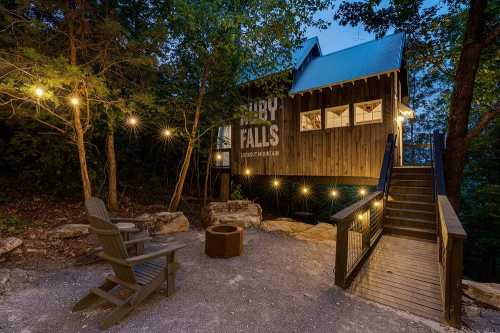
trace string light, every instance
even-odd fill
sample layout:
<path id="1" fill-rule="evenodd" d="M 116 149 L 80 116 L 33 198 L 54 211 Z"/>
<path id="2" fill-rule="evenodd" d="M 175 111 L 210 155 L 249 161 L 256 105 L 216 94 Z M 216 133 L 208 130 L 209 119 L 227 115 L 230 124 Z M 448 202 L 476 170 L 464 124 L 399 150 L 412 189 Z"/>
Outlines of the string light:
<path id="1" fill-rule="evenodd" d="M 80 101 L 78 97 L 74 96 L 72 97 L 71 97 L 69 101 L 70 101 L 70 104 L 76 107 L 77 106 L 80 104 Z"/>
<path id="2" fill-rule="evenodd" d="M 136 116 L 132 115 L 128 117 L 126 121 L 127 125 L 133 128 L 137 127 L 139 124 L 139 118 Z"/>
<path id="3" fill-rule="evenodd" d="M 338 195 L 338 191 L 334 189 L 333 188 L 330 192 L 330 195 L 332 198 L 336 198 Z"/>
<path id="4" fill-rule="evenodd" d="M 166 128 L 167 129 L 162 130 L 162 136 L 165 138 L 170 138 L 172 135 L 172 131 L 170 129 Z"/>
<path id="5" fill-rule="evenodd" d="M 45 95 L 45 90 L 41 87 L 36 87 L 34 90 L 34 94 L 39 98 L 43 97 L 44 93 Z"/>
<path id="6" fill-rule="evenodd" d="M 367 193 L 366 189 L 362 188 L 359 190 L 359 195 L 361 196 L 365 196 Z"/>

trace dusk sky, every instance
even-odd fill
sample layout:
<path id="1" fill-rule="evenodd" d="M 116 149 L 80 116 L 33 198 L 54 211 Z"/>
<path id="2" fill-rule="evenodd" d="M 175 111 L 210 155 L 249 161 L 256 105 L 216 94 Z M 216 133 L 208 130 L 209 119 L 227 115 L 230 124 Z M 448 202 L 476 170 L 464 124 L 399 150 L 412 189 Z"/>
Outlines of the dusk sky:
<path id="1" fill-rule="evenodd" d="M 362 27 L 338 26 L 337 22 L 333 21 L 334 10 L 330 9 L 330 10 L 321 12 L 318 16 L 332 23 L 329 28 L 325 30 L 313 29 L 309 29 L 307 37 L 312 37 L 316 36 L 319 37 L 321 49 L 323 54 L 327 54 L 332 52 L 375 39 L 375 35 L 367 33 Z"/>

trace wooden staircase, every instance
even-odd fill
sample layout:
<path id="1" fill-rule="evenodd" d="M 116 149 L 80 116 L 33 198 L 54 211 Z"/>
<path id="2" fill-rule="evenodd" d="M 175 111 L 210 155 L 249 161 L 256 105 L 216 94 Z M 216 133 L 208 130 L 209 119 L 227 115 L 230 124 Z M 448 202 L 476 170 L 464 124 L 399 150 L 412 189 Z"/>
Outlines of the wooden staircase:
<path id="1" fill-rule="evenodd" d="M 432 167 L 418 166 L 393 167 L 385 215 L 384 232 L 388 234 L 401 235 L 436 242 L 436 225 L 435 206 L 433 192 Z"/>

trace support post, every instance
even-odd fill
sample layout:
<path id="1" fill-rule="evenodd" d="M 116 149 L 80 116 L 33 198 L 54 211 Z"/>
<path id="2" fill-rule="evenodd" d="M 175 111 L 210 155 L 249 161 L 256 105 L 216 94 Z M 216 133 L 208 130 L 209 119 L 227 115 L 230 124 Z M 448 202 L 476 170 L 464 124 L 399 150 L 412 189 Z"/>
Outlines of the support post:
<path id="1" fill-rule="evenodd" d="M 223 201 L 228 201 L 230 197 L 230 174 L 228 173 L 222 173 L 220 176 L 220 200 Z"/>

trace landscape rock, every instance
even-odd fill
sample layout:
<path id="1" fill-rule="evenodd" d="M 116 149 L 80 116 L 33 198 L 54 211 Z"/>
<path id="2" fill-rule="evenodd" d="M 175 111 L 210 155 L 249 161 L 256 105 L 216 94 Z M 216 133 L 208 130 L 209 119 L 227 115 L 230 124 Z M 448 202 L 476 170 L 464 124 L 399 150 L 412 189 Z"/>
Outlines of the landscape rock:
<path id="1" fill-rule="evenodd" d="M 234 201 L 220 202 L 212 202 L 208 204 L 203 213 L 203 221 L 206 226 L 221 224 L 233 224 L 244 228 L 253 227 L 258 228 L 262 221 L 262 209 L 260 205 L 247 200 L 232 200 Z"/>
<path id="2" fill-rule="evenodd" d="M 89 234 L 89 225 L 85 224 L 64 224 L 50 231 L 49 232 L 49 237 L 52 238 L 61 239 L 74 238 Z"/>
<path id="3" fill-rule="evenodd" d="M 270 220 L 266 220 L 262 222 L 261 229 L 265 231 L 272 232 L 278 231 L 283 232 L 290 235 L 296 233 L 305 231 L 313 227 L 313 225 L 295 221 L 290 219 L 284 219 L 280 218 L 278 219 Z"/>
<path id="4" fill-rule="evenodd" d="M 336 244 L 336 238 L 337 230 L 336 226 L 326 223 L 318 223 L 318 224 L 302 232 L 296 233 L 293 235 L 295 238 L 307 241 L 321 243 L 333 246 Z"/>
<path id="5" fill-rule="evenodd" d="M 6 238 L 0 239 L 0 255 L 2 255 L 10 252 L 16 249 L 24 243 L 21 239 L 14 237 L 8 237 Z"/>
<path id="6" fill-rule="evenodd" d="M 299 222 L 286 218 L 280 218 L 278 219 L 262 221 L 261 228 L 263 231 L 274 232 L 279 231 L 298 239 L 306 241 L 326 244 L 334 247 L 336 240 L 336 226 L 326 223 L 320 223 L 316 225 L 306 224 L 308 223 Z"/>
<path id="7" fill-rule="evenodd" d="M 462 280 L 463 292 L 472 299 L 488 305 L 500 310 L 500 284 L 492 283 L 481 283 L 469 280 Z"/>
<path id="8" fill-rule="evenodd" d="M 189 221 L 186 217 L 182 212 L 158 212 L 156 213 L 146 213 L 138 217 L 140 219 L 145 221 L 142 225 L 144 229 L 148 230 L 150 234 L 154 234 L 159 235 L 167 234 L 179 232 L 185 232 L 189 230 L 190 225 Z"/>

